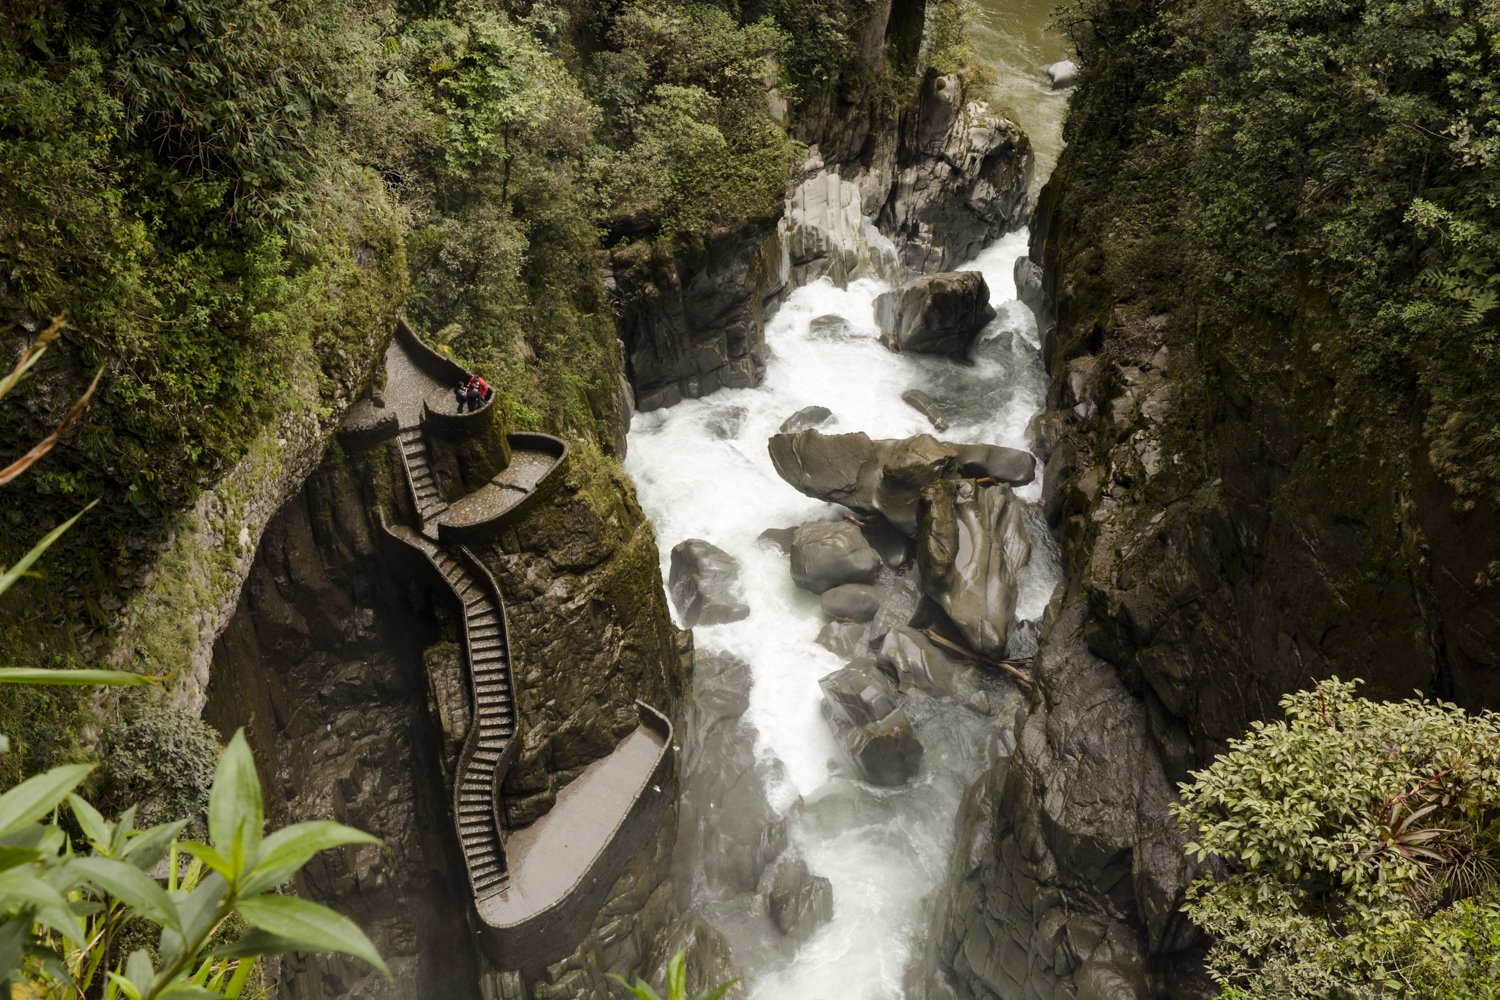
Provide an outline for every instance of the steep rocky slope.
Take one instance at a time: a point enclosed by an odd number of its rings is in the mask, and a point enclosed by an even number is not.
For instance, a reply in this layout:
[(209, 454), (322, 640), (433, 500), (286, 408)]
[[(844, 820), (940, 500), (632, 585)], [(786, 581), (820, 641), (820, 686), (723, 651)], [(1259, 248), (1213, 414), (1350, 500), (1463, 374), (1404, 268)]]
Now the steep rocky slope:
[[(1070, 589), (1056, 601), (1036, 664), (1038, 691), (1015, 746), (971, 791), (960, 824), (960, 849), (933, 926), (925, 968), (933, 996), (1210, 996), (1194, 954), (1202, 942), (1176, 909), (1196, 870), (1185, 862), (1164, 810), (1179, 783), (1255, 720), (1275, 716), (1278, 697), (1332, 675), (1364, 678), (1366, 695), (1397, 698), (1418, 689), (1474, 708), (1495, 707), (1500, 625), (1489, 567), (1500, 554), (1494, 502), (1442, 466), (1448, 424), (1430, 418), (1438, 394), (1370, 359), (1379, 346), (1321, 226), (1329, 211), (1359, 225), (1357, 200), (1326, 206), (1312, 181), (1241, 231), (1243, 264), (1287, 285), (1281, 297), (1225, 285), (1204, 215), (1230, 212), (1238, 192), (1261, 184), (1255, 161), (1199, 163), (1213, 130), (1173, 132), (1169, 85), (1182, 66), (1166, 54), (1170, 13), (1106, 4), (1085, 43), (1086, 73), (1069, 114), (1068, 147), (1033, 219), (1030, 258), (1017, 262), (1018, 285), (1042, 322), (1051, 384), (1048, 412), (1033, 425), (1036, 451), (1046, 460), (1045, 509), (1066, 553)], [(1353, 147), (1370, 156), (1366, 184), (1380, 183), (1378, 112), (1351, 99), (1341, 117), (1366, 129)], [(1424, 236), (1396, 206), (1369, 236), (1423, 245)], [(1432, 147), (1421, 170), (1452, 177), (1468, 167)], [(1339, 22), (1286, 29), (1341, 41)], [(1208, 33), (1209, 60), (1232, 62), (1227, 40)], [(1472, 386), (1451, 408), (1483, 408), (1483, 386)], [(1412, 329), (1417, 352), (1452, 349)], [(1425, 85), (1415, 69), (1390, 89)], [(1291, 149), (1283, 155), (1316, 164), (1315, 151)], [(1283, 246), (1297, 248), (1302, 264), (1286, 268)], [(1313, 88), (1299, 79), (1285, 88), (1297, 99)], [(1234, 30), (1272, 29), (1248, 18)], [(1419, 295), (1396, 283), (1388, 295)]]

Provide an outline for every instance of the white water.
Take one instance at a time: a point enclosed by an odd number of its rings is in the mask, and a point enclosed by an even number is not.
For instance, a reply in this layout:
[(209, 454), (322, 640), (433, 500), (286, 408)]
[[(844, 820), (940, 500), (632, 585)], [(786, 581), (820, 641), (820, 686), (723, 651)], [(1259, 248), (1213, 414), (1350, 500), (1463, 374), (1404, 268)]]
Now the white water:
[[(867, 279), (842, 291), (825, 281), (796, 291), (766, 328), (772, 356), (764, 383), (756, 389), (728, 390), (634, 418), (627, 466), (657, 532), (666, 578), (669, 549), (686, 538), (704, 538), (740, 559), (748, 620), (694, 630), (698, 649), (726, 649), (751, 663), (753, 682), (748, 719), (761, 732), (757, 754), (782, 761), (787, 779), (778, 803), (792, 810), (792, 845), (813, 871), (832, 880), (835, 914), (792, 958), (756, 947), (748, 926), (769, 919), (744, 901), (725, 905), (702, 899), (700, 909), (729, 935), (752, 997), (853, 1000), (902, 997), (903, 974), (925, 931), (928, 901), (943, 879), (954, 840), (954, 820), (963, 791), (984, 768), (988, 733), (1013, 715), (1016, 696), (1007, 681), (996, 681), (992, 718), (933, 701), (907, 707), (925, 751), (921, 773), (905, 787), (884, 790), (842, 776), (837, 750), (819, 710), (818, 678), (841, 667), (842, 660), (813, 641), (825, 621), (815, 596), (792, 585), (787, 556), (757, 538), (762, 530), (826, 518), (838, 508), (804, 497), (776, 475), (767, 452), (767, 440), (791, 413), (813, 404), (829, 407), (837, 420), (825, 432), (864, 431), (876, 439), (932, 432), (925, 418), (899, 399), (905, 389), (920, 388), (949, 406), (947, 441), (1025, 447), (1025, 424), (1043, 405), (1047, 379), (1036, 353), (1037, 331), (1030, 311), (1014, 300), (1012, 264), (1026, 249), (1025, 231), (1004, 237), (965, 267), (983, 271), (999, 314), (984, 332), (972, 367), (943, 359), (887, 352), (876, 340), (872, 299), (887, 286)], [(1045, 531), (1033, 530), (1033, 560), (1022, 578), (1018, 617), (1039, 618), (1060, 576), (1056, 550)], [(821, 340), (809, 331), (811, 319), (835, 313), (853, 325), (851, 337)], [(1032, 501), (1040, 494), (1040, 480), (1016, 492)]]

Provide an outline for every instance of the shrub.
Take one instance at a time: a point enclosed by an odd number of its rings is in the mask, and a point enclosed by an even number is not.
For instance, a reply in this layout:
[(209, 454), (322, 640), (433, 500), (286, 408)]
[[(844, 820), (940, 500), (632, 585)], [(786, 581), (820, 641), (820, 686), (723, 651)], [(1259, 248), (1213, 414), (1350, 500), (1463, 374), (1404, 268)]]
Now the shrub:
[(220, 749), (219, 734), (201, 719), (177, 710), (154, 706), (138, 709), (132, 719), (105, 732), (101, 748), (106, 796), (115, 803), (136, 805), (140, 822), (144, 825), (194, 818), (206, 811)]
[[(1285, 720), (1259, 724), (1183, 788), (1176, 816), (1196, 837), (1186, 848), (1201, 859), (1214, 855), (1229, 867), (1226, 875), (1204, 878), (1190, 887), (1185, 911), (1216, 940), (1207, 963), (1229, 998), (1322, 997), (1339, 988), (1359, 992), (1410, 987), (1446, 963), (1487, 971), (1498, 947), (1475, 929), (1495, 905), (1493, 893), (1500, 873), (1500, 715), (1469, 715), (1456, 706), (1417, 698), (1393, 704), (1355, 697), (1356, 684), (1332, 680), (1282, 699)], [(1500, 984), (1489, 971), (1482, 972), (1492, 990)]]

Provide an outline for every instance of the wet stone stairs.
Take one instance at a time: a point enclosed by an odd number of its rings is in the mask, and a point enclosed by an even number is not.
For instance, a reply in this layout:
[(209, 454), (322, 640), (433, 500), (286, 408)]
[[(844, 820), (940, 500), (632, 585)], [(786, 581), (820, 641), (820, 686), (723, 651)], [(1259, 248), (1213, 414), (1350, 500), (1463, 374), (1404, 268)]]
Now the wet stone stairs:
[(517, 726), (514, 688), (504, 608), (495, 581), (465, 546), (444, 547), (402, 525), (388, 526), (388, 532), (424, 554), (463, 605), (465, 646), (474, 710), (471, 726), (458, 763), (454, 792), (454, 808), (457, 830), (477, 902), (504, 891), (510, 884), (499, 819), (499, 787), (516, 749), (514, 741)]
[(430, 461), (430, 455), (425, 436), (420, 426), (401, 430), (399, 434), (399, 441), (420, 518), (425, 522), (435, 517), (447, 509), (447, 504), (441, 499)]

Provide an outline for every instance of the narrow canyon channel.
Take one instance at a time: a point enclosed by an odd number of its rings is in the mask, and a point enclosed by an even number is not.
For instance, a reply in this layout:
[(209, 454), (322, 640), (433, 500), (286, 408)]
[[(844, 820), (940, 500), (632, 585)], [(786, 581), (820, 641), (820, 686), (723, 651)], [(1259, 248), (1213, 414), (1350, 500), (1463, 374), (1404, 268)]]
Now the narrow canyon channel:
[[(945, 441), (1027, 448), (1026, 425), (1044, 406), (1047, 385), (1035, 319), (1014, 295), (1013, 264), (1028, 248), (1022, 229), (999, 239), (963, 268), (983, 273), (997, 314), (977, 342), (972, 367), (938, 357), (891, 353), (877, 341), (873, 302), (889, 285), (865, 278), (841, 290), (825, 278), (796, 291), (766, 327), (771, 356), (763, 385), (726, 391), (633, 418), (627, 466), (658, 535), (664, 580), (672, 547), (687, 538), (705, 539), (739, 559), (748, 619), (694, 629), (698, 651), (730, 653), (750, 664), (752, 682), (746, 719), (759, 732), (754, 751), (775, 809), (789, 815), (789, 847), (832, 886), (833, 918), (793, 952), (766, 935), (765, 893), (729, 895), (695, 884), (694, 907), (727, 935), (752, 997), (860, 1000), (903, 996), (903, 978), (926, 930), (927, 912), (953, 848), (955, 814), (964, 791), (1002, 747), (992, 737), (1023, 701), (1012, 682), (986, 674), (994, 714), (981, 716), (950, 698), (908, 702), (906, 711), (925, 750), (919, 775), (904, 785), (885, 789), (856, 780), (847, 771), (821, 712), (819, 680), (846, 661), (814, 641), (827, 620), (815, 595), (793, 585), (785, 552), (759, 537), (763, 530), (840, 517), (844, 509), (805, 497), (776, 475), (766, 443), (790, 415), (807, 406), (831, 409), (825, 433), (866, 432), (871, 438), (904, 438), (928, 432)], [(1067, 95), (1050, 90), (1044, 68), (1065, 55), (1066, 44), (1048, 25), (1052, 0), (985, 0), (976, 40), (996, 73), (995, 103), (1018, 120), (1035, 145), (1038, 188), (1057, 161)], [(1015, 492), (1030, 503), (1032, 558), (1020, 578), (1018, 619), (1039, 619), (1061, 577), (1058, 551), (1035, 504), (1043, 484), (1038, 480)], [(939, 401), (949, 426), (940, 433), (900, 397), (915, 388)]]

